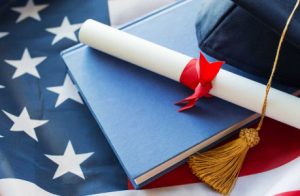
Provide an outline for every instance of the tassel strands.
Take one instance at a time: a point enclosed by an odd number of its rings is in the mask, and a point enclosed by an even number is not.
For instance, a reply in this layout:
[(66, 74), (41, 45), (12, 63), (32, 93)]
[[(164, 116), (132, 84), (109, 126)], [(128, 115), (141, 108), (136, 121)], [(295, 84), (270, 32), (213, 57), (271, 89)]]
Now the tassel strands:
[(243, 129), (240, 133), (240, 137), (237, 139), (217, 148), (208, 151), (198, 155), (191, 156), (188, 163), (194, 175), (201, 179), (202, 181), (210, 186), (217, 191), (225, 195), (231, 192), (232, 188), (236, 181), (245, 158), (249, 149), (254, 146), (258, 144), (260, 139), (256, 130), (257, 129)]
[(270, 76), (268, 82), (266, 86), (266, 90), (261, 111), (261, 115), (260, 120), (256, 128), (245, 128), (240, 131), (239, 138), (228, 143), (224, 145), (208, 151), (203, 153), (197, 154), (190, 157), (188, 163), (194, 175), (214, 189), (224, 195), (228, 195), (232, 190), (235, 184), (239, 174), (245, 158), (249, 149), (257, 145), (260, 140), (259, 135), (259, 131), (262, 127), (266, 112), (267, 109), (268, 95), (271, 88), (272, 81), (278, 64), (278, 60), (280, 55), (281, 48), (289, 26), (294, 14), (299, 6), (300, 0), (297, 0), (295, 5), (292, 11), (287, 20), (284, 28), (280, 38)]

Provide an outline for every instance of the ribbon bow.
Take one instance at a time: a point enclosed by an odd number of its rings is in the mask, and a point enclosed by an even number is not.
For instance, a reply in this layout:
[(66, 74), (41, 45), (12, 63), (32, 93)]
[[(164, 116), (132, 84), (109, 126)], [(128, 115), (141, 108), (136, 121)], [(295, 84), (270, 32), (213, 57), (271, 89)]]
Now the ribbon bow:
[(202, 97), (212, 97), (209, 93), (213, 86), (212, 85), (212, 80), (215, 78), (224, 62), (223, 61), (209, 62), (201, 52), (199, 60), (197, 59), (192, 59), (188, 64), (182, 73), (180, 80), (180, 82), (194, 90), (194, 93), (188, 97), (176, 103), (176, 105), (180, 105), (185, 104), (179, 111), (180, 112), (191, 108), (195, 106), (196, 102)]

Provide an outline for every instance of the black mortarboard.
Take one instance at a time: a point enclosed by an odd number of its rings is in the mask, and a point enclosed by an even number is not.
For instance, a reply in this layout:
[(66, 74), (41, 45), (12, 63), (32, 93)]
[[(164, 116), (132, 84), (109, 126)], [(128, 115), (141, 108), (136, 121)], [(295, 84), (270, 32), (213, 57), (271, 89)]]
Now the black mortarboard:
[[(196, 25), (199, 46), (203, 51), (216, 58), (221, 59), (232, 65), (250, 73), (268, 78), (271, 70), (280, 36), (286, 22), (288, 16), (296, 1), (297, 0), (233, 0), (235, 1), (225, 0), (222, 1), (216, 0), (205, 1), (206, 9), (201, 9)], [(280, 58), (278, 68), (274, 80), (281, 83), (292, 86), (300, 87), (300, 12), (294, 14), (296, 15), (290, 25)]]

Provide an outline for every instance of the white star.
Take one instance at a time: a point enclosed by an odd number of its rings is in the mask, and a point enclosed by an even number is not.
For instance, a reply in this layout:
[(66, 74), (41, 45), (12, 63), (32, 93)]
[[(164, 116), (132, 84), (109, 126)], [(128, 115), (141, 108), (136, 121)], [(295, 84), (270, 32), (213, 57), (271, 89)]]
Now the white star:
[(5, 86), (1, 85), (0, 84), (0, 89), (5, 88)]
[(23, 53), (22, 58), (19, 60), (6, 60), (4, 61), (17, 69), (12, 77), (12, 79), (14, 79), (27, 73), (38, 78), (40, 78), (40, 76), (36, 68), (40, 63), (44, 61), (47, 57), (43, 56), (44, 57), (37, 57), (31, 58), (31, 57), (27, 48), (26, 48)]
[(27, 4), (25, 6), (19, 7), (13, 7), (12, 10), (20, 13), (20, 15), (17, 20), (16, 23), (20, 22), (30, 17), (38, 21), (41, 21), (41, 19), (39, 15), (39, 11), (40, 11), (48, 7), (48, 4), (43, 4), (35, 5), (33, 1), (34, 0), (28, 0)]
[(15, 116), (3, 110), (2, 110), (6, 115), (9, 118), (14, 122), (13, 126), (9, 129), (12, 131), (18, 132), (22, 131), (24, 132), (32, 138), (38, 141), (35, 131), (35, 127), (36, 128), (45, 124), (49, 121), (47, 120), (35, 120), (31, 119), (25, 106), (24, 108), (19, 116)]
[(81, 23), (74, 24), (70, 24), (68, 17), (64, 17), (63, 22), (62, 20), (61, 26), (50, 28), (48, 28), (45, 30), (51, 33), (56, 35), (55, 36), (52, 42), (52, 46), (53, 45), (64, 38), (67, 38), (76, 42), (77, 42), (77, 38), (75, 34), (75, 30), (76, 31), (80, 28), (81, 24)]
[(84, 175), (80, 166), (81, 162), (82, 163), (90, 157), (93, 153), (93, 152), (90, 153), (76, 154), (72, 145), (71, 141), (69, 141), (67, 146), (63, 155), (44, 155), (46, 156), (58, 165), (58, 167), (53, 177), (53, 179), (57, 178), (69, 172), (70, 172), (82, 178), (83, 179), (85, 179)]
[(56, 102), (55, 107), (57, 107), (63, 103), (65, 101), (69, 99), (71, 99), (79, 103), (83, 104), (83, 102), (79, 94), (77, 89), (73, 83), (68, 75), (66, 75), (64, 82), (62, 86), (50, 87), (47, 88), (48, 90), (58, 94), (58, 97)]
[(0, 38), (1, 38), (9, 34), (8, 32), (0, 32)]

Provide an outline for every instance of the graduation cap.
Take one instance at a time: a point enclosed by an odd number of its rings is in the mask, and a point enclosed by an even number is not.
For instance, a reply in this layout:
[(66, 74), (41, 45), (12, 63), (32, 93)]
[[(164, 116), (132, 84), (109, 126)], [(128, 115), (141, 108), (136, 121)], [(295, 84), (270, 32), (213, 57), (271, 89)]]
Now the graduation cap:
[[(227, 63), (240, 69), (258, 76), (268, 78), (271, 71), (279, 39), (288, 17), (295, 4), (296, 0), (232, 0), (234, 1), (226, 0), (222, 1), (216, 0), (204, 1), (205, 9), (201, 9), (196, 25), (197, 35), (200, 48), (209, 55), (219, 59), (225, 60)], [(274, 77), (274, 81), (287, 85), (296, 87), (300, 87), (300, 12), (296, 12), (290, 24), (280, 56), (276, 73)]]
[(205, 3), (207, 9), (203, 9), (199, 15), (199, 19), (197, 23), (197, 34), (200, 48), (210, 55), (223, 60), (245, 71), (268, 78), (268, 82), (266, 86), (266, 91), (261, 111), (261, 118), (256, 128), (246, 128), (241, 130), (239, 138), (224, 145), (203, 153), (191, 156), (188, 163), (195, 175), (214, 189), (225, 195), (230, 193), (235, 183), (244, 160), (249, 149), (255, 146), (259, 143), (259, 131), (262, 126), (266, 111), (269, 91), (272, 83), (273, 78), (277, 81), (298, 87), (300, 86), (300, 12), (295, 12), (300, 4), (300, 0), (273, 0), (271, 4), (269, 0), (234, 0), (234, 2), (226, 1), (212, 0)]

